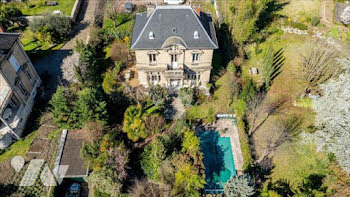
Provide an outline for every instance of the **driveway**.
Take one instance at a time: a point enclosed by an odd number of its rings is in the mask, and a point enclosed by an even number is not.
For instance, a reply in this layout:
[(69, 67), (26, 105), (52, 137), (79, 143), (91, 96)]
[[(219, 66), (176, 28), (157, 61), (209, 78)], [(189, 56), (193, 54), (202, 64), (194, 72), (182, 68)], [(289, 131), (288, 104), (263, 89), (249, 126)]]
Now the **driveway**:
[(79, 16), (78, 23), (75, 27), (72, 33), (70, 40), (66, 42), (64, 46), (59, 50), (53, 52), (49, 55), (39, 59), (33, 61), (33, 64), (40, 76), (45, 73), (46, 73), (50, 76), (46, 85), (46, 89), (45, 93), (47, 98), (50, 98), (52, 94), (56, 91), (57, 86), (62, 76), (60, 66), (64, 58), (72, 53), (77, 40), (81, 40), (86, 41), (88, 37), (89, 31), (89, 24), (93, 21), (94, 17), (94, 11), (98, 0), (84, 0)]

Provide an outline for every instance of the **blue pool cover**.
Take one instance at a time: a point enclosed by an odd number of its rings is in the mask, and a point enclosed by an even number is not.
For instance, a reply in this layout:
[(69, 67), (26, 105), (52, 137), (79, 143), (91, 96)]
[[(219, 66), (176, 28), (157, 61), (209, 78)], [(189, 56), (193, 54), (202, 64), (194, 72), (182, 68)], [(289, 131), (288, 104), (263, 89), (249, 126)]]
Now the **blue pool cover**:
[(235, 176), (236, 174), (233, 155), (231, 146), (230, 137), (220, 137), (219, 132), (213, 131), (206, 131), (200, 133), (199, 137), (201, 142), (201, 146), (204, 156), (203, 160), (205, 167), (206, 179), (206, 183), (205, 190), (223, 190), (225, 183), (229, 180), (231, 176)]

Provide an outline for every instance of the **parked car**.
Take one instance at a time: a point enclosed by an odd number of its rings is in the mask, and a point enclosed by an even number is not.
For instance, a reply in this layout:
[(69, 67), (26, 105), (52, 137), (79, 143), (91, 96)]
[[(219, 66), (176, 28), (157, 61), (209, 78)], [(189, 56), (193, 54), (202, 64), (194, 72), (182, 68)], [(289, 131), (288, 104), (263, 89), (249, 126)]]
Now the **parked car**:
[(81, 188), (80, 184), (76, 183), (73, 183), (67, 190), (65, 197), (80, 197), (80, 194)]
[(167, 4), (172, 5), (176, 5), (183, 4), (185, 0), (164, 0), (164, 3)]

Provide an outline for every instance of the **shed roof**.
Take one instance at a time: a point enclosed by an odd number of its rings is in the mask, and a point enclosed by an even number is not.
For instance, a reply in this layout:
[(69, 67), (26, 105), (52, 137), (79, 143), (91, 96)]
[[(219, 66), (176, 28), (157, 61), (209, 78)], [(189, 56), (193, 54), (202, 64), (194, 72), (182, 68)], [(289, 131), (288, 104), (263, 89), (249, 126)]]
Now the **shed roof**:
[[(183, 5), (179, 6), (170, 5), (172, 6), (157, 6), (151, 15), (147, 17), (147, 13), (146, 12), (136, 15), (133, 33), (131, 49), (161, 49), (165, 42), (171, 37), (179, 37), (187, 49), (216, 49), (218, 46), (214, 27), (211, 16), (208, 14), (201, 12), (199, 17), (190, 6)], [(199, 35), (198, 39), (194, 39), (194, 32), (197, 31)], [(154, 34), (154, 39), (149, 39), (150, 32)]]
[(86, 139), (86, 132), (82, 130), (72, 130), (68, 131), (66, 140), (64, 146), (62, 155), (60, 165), (68, 165), (68, 168), (66, 173), (63, 178), (77, 178), (86, 177), (88, 174), (88, 168), (85, 167), (84, 162), (80, 155), (80, 151), (82, 146), (83, 141)]

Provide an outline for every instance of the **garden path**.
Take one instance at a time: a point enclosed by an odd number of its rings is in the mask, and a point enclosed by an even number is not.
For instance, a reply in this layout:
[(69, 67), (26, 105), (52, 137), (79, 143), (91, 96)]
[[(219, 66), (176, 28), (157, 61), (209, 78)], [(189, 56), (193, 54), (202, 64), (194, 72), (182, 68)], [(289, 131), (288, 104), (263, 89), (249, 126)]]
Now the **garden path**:
[(176, 119), (181, 119), (183, 116), (185, 112), (185, 106), (181, 103), (181, 99), (179, 97), (175, 97), (172, 102), (172, 104), (171, 104), (174, 111), (175, 112), (173, 118), (171, 119), (178, 120)]

